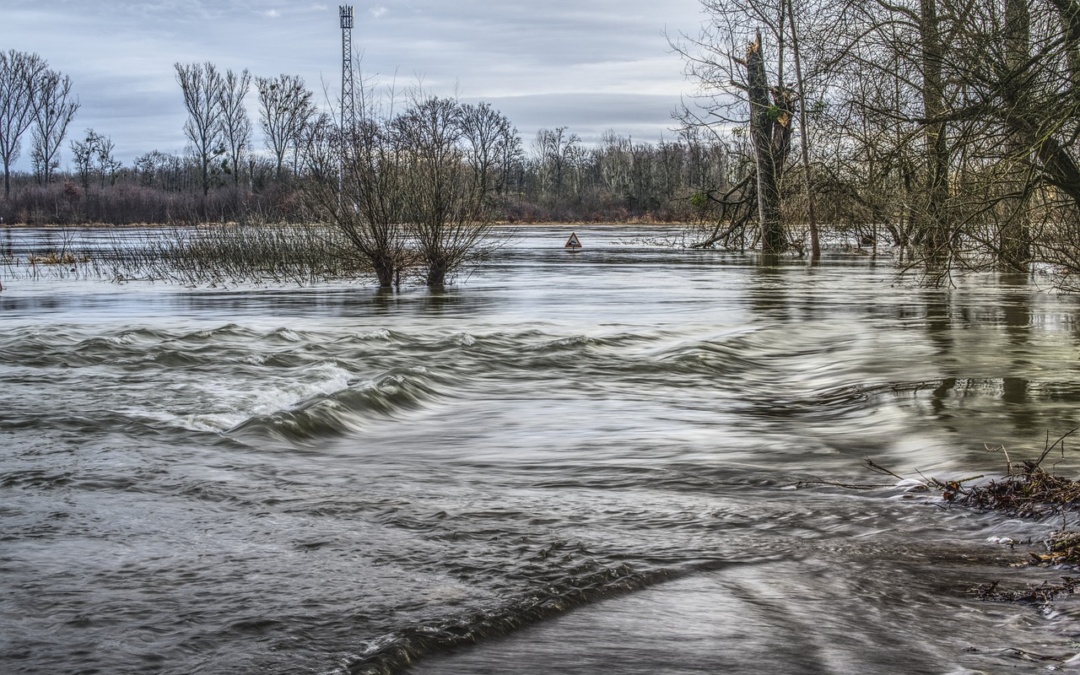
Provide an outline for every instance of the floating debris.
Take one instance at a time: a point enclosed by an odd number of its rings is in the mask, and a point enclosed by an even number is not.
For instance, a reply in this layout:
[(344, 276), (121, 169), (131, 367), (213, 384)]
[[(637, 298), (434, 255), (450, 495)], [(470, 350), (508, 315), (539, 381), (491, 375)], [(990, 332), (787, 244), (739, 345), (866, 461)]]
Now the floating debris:
[(1061, 583), (1044, 582), (1038, 586), (1017, 590), (999, 590), (1000, 582), (995, 581), (984, 584), (972, 589), (972, 593), (979, 599), (1000, 602), (1028, 602), (1043, 605), (1063, 595), (1070, 595), (1075, 593), (1080, 582), (1071, 577), (1062, 577)]
[(993, 480), (983, 485), (967, 486), (954, 482), (946, 483), (946, 488), (942, 493), (944, 500), (954, 503), (982, 509), (1003, 511), (1011, 515), (1022, 517), (1040, 517), (1052, 514), (1063, 508), (1076, 508), (1080, 503), (1080, 482), (1050, 474), (1032, 463), (1025, 463), (1024, 473), (1010, 475), (998, 480)]

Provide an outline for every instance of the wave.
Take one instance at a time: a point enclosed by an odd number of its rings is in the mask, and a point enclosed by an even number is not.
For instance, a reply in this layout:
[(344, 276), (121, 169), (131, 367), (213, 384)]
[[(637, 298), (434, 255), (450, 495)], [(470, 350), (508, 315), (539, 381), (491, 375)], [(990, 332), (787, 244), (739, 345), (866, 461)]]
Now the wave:
[(560, 583), (533, 590), (495, 609), (477, 611), (435, 625), (416, 624), (373, 640), (364, 652), (347, 665), (345, 669), (337, 671), (340, 675), (391, 675), (402, 671), (419, 659), (483, 640), (506, 635), (522, 628), (559, 615), (575, 608), (651, 586), (672, 579), (676, 573), (666, 570), (636, 572), (630, 565), (622, 564), (571, 577)]
[(286, 409), (255, 415), (239, 423), (225, 432), (231, 435), (257, 434), (295, 442), (342, 434), (359, 430), (374, 419), (389, 419), (424, 408), (441, 395), (439, 389), (423, 367), (389, 372), (369, 381), (349, 384), (341, 389), (312, 396)]

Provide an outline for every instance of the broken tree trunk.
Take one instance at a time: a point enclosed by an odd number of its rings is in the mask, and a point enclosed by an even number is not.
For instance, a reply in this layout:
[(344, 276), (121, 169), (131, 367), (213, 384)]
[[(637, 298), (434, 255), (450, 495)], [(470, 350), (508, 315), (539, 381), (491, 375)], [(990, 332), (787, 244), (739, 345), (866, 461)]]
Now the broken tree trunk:
[(787, 247), (787, 240), (780, 209), (780, 182), (785, 161), (789, 152), (792, 127), (791, 94), (781, 86), (774, 89), (769, 88), (762, 47), (760, 30), (748, 47), (745, 65), (747, 73), (746, 85), (750, 106), (750, 134), (756, 162), (758, 211), (763, 253), (774, 254), (783, 252)]

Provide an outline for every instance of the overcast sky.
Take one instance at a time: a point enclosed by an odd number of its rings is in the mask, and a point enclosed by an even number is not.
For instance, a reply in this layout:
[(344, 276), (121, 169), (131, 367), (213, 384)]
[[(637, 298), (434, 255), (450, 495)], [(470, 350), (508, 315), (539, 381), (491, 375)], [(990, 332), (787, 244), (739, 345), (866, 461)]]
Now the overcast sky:
[[(487, 100), (512, 119), (528, 148), (538, 129), (563, 126), (592, 143), (607, 129), (645, 141), (671, 136), (671, 112), (693, 87), (683, 78), (681, 58), (671, 52), (664, 34), (696, 33), (702, 17), (698, 0), (375, 0), (355, 2), (354, 47), (363, 53), (362, 70), (383, 82), (411, 85), (421, 81), (432, 94), (457, 95), (464, 101)], [(182, 131), (185, 115), (173, 63), (203, 61), (264, 77), (287, 73), (303, 76), (320, 101), (325, 101), (324, 84), (335, 98), (340, 87), (341, 39), (337, 3), (273, 0), (4, 0), (0, 13), (0, 49), (37, 52), (54, 68), (70, 76), (82, 105), (68, 135), (70, 140), (90, 128), (113, 138), (119, 159), (127, 163), (147, 151), (182, 152), (186, 143)], [(29, 133), (18, 168), (28, 171)], [(257, 124), (254, 88), (248, 95), (253, 124)], [(67, 167), (70, 153), (65, 142), (62, 164)], [(263, 147), (261, 132), (256, 131), (255, 146)]]

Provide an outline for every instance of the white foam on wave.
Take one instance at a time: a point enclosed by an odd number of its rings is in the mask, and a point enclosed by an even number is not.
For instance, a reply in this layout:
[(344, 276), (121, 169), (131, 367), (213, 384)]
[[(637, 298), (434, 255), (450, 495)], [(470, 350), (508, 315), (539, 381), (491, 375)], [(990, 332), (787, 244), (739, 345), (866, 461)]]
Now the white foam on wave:
[(138, 416), (177, 426), (192, 431), (225, 432), (252, 418), (290, 409), (316, 396), (328, 396), (343, 391), (356, 381), (356, 375), (329, 360), (306, 367), (299, 372), (293, 371), (283, 374), (261, 378), (240, 380), (234, 379), (211, 381), (202, 380), (187, 387), (182, 394), (171, 399), (183, 401), (199, 409), (194, 411), (172, 410), (130, 411)]

